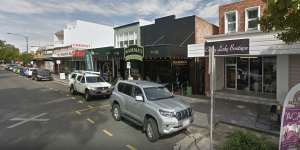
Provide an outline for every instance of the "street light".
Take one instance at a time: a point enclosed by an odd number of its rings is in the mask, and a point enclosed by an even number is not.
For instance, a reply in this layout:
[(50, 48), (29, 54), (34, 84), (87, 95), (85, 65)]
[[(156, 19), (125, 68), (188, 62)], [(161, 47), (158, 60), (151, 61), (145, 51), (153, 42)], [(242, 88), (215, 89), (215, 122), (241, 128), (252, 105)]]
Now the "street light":
[(8, 34), (17, 36), (21, 36), (21, 37), (25, 38), (26, 44), (26, 51), (28, 54), (28, 47), (29, 37), (21, 34), (15, 33), (6, 33)]

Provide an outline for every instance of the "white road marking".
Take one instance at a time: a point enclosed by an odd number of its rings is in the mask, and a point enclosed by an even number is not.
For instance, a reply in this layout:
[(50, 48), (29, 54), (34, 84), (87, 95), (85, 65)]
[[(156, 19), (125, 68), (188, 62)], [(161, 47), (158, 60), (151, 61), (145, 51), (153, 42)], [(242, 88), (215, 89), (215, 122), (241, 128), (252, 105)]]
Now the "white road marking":
[(136, 148), (131, 145), (127, 144), (129, 145), (126, 145), (127, 148), (131, 150), (138, 150)]
[(102, 131), (107, 135), (111, 137), (112, 136), (114, 135), (108, 131), (104, 129)]
[(81, 115), (81, 112), (79, 111), (75, 111), (76, 114)]
[(70, 98), (61, 98), (53, 100), (52, 100), (45, 103), (43, 104), (49, 104), (62, 102), (70, 100)]
[(88, 118), (87, 117), (87, 121), (91, 123), (91, 124), (95, 124), (95, 123), (92, 119)]
[(77, 98), (73, 97), (71, 99), (75, 100)]
[(81, 104), (84, 102), (80, 100), (80, 101), (77, 102)]
[(58, 84), (64, 85), (68, 85), (69, 84), (58, 81), (52, 81)]
[(42, 113), (40, 114), (35, 116), (31, 118), (13, 118), (9, 120), (14, 121), (22, 121), (20, 122), (19, 122), (10, 126), (6, 127), (9, 128), (13, 128), (23, 124), (31, 121), (42, 122), (48, 121), (50, 119), (38, 119), (38, 118), (43, 116), (47, 114), (48, 113)]

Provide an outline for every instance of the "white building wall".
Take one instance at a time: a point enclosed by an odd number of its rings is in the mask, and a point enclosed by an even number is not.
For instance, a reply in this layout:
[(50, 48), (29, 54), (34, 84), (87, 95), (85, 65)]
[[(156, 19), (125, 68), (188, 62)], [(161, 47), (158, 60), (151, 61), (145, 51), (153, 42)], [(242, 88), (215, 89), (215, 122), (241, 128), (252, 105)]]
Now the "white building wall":
[(277, 76), (277, 90), (276, 92), (277, 96), (277, 101), (279, 101), (282, 105), (288, 90), (289, 92), (289, 55), (277, 55)]
[(75, 22), (67, 24), (65, 29), (64, 30), (64, 35), (63, 44), (59, 46), (67, 46), (73, 44), (80, 44), (89, 45), (89, 48), (105, 47), (114, 45), (114, 34), (113, 27), (108, 26), (106, 25), (102, 25), (94, 23), (78, 20)]

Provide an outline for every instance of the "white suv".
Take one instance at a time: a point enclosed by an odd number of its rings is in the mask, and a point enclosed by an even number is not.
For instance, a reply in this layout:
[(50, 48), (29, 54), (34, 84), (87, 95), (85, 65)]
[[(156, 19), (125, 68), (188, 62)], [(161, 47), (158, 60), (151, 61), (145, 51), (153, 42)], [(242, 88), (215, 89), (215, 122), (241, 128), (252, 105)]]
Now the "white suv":
[(104, 96), (107, 98), (109, 98), (111, 94), (111, 85), (102, 78), (99, 73), (92, 73), (87, 72), (83, 73), (76, 73), (76, 78), (71, 82), (70, 80), (70, 93), (73, 94), (79, 93), (84, 95), (85, 100), (89, 100), (94, 96)]

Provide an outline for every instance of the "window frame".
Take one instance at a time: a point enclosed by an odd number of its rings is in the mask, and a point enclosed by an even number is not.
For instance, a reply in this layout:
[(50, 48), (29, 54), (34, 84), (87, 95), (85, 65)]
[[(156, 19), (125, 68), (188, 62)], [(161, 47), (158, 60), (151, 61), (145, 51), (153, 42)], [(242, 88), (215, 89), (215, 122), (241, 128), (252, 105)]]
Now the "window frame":
[(248, 11), (255, 10), (257, 9), (258, 13), (257, 19), (259, 20), (260, 18), (260, 14), (261, 16), (260, 11), (260, 6), (252, 6), (254, 7), (249, 7), (245, 9), (245, 29), (246, 33), (248, 31), (260, 31), (260, 25), (258, 22), (257, 26), (257, 30), (253, 28), (248, 28), (249, 21), (255, 20), (253, 19), (249, 20), (248, 15)]
[[(224, 20), (225, 26), (224, 24), (225, 28), (225, 33), (233, 33), (238, 32), (238, 23), (239, 25), (238, 20), (239, 20), (238, 17), (238, 11), (236, 10), (231, 10), (224, 13)], [(234, 32), (232, 31), (229, 32), (228, 29), (228, 20), (227, 15), (231, 13), (235, 13), (235, 31)]]

